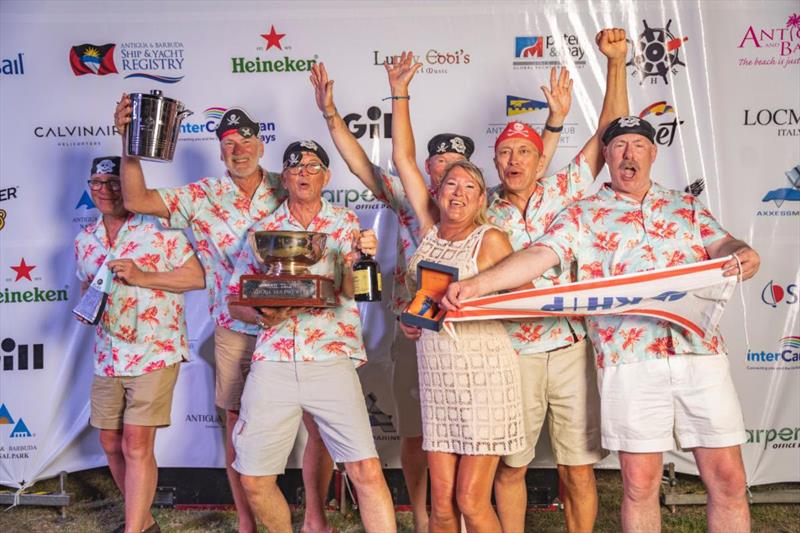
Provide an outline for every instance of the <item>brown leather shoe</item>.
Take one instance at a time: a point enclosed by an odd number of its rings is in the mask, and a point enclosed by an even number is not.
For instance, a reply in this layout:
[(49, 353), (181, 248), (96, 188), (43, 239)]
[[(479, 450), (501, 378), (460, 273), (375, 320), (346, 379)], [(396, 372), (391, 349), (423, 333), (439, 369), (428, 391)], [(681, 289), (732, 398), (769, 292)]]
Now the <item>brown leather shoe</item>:
[(157, 522), (154, 522), (151, 526), (145, 529), (142, 533), (161, 533), (160, 527), (159, 526)]

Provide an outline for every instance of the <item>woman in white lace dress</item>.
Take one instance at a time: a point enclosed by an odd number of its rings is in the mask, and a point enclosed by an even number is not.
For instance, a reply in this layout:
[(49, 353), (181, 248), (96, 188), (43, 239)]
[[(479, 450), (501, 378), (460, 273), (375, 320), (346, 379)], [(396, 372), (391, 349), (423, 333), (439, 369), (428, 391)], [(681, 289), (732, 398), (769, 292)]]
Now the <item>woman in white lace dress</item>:
[[(427, 452), (430, 471), (432, 512), (430, 527), (432, 531), (457, 531), (459, 511), (463, 515), (469, 531), (500, 531), (500, 523), (491, 503), (492, 482), (500, 457), (520, 450), (524, 444), (524, 436), (518, 363), (505, 328), (498, 321), (478, 321), (455, 324), (457, 338), (452, 338), (446, 333), (401, 326), (408, 337), (417, 340), (417, 346), (423, 429), (423, 449)], [(458, 268), (460, 279), (468, 278), (493, 265), (513, 251), (505, 233), (485, 223), (485, 184), (480, 170), (468, 161), (456, 161), (448, 167), (435, 195), (440, 221), (435, 225), (429, 213), (418, 213), (424, 237), (409, 264), (409, 285), (413, 292), (416, 288), (416, 267), (421, 259)]]

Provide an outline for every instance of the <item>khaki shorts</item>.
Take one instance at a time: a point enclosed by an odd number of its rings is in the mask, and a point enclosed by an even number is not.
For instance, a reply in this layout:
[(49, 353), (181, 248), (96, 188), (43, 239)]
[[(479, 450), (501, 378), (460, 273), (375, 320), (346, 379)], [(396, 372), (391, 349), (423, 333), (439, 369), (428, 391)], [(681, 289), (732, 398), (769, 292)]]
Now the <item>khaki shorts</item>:
[(400, 437), (422, 437), (421, 405), (420, 400), (417, 354), (415, 342), (406, 338), (399, 326), (395, 326), (395, 333), (391, 349), (391, 358), (393, 362), (392, 377), (392, 392), (395, 405), (394, 425)]
[(179, 372), (179, 362), (168, 367), (138, 376), (129, 376), (111, 377), (94, 375), (91, 392), (91, 413), (90, 424), (99, 429), (117, 430), (123, 428), (123, 423), (130, 425), (164, 427), (170, 425), (173, 393)]
[(545, 353), (520, 356), (520, 368), (525, 428), (527, 436), (527, 447), (522, 451), (502, 459), (510, 467), (523, 467), (534, 459), (536, 444), (546, 418), (553, 452), (556, 463), (562, 465), (577, 465), (594, 464), (609, 453), (601, 448), (600, 415), (600, 403), (591, 345), (585, 339), (572, 345)]
[(340, 358), (332, 361), (285, 362), (259, 361), (253, 364), (245, 386), (239, 419), (234, 427), (232, 438), (236, 456), (232, 467), (242, 474), (253, 476), (279, 475), (283, 473), (297, 435), (303, 411), (311, 414), (318, 427), (323, 443), (335, 462), (347, 463), (378, 457), (360, 381), (351, 360)]
[(239, 411), (245, 381), (250, 368), (252, 355), (255, 349), (256, 336), (236, 332), (216, 325), (214, 334), (215, 350), (215, 403), (217, 407), (230, 411)]
[(636, 453), (671, 451), (676, 445), (684, 450), (697, 447), (718, 448), (743, 444), (747, 439), (740, 404), (730, 375), (728, 359), (725, 355), (683, 355), (606, 367), (598, 371), (602, 402), (602, 443), (607, 449)]

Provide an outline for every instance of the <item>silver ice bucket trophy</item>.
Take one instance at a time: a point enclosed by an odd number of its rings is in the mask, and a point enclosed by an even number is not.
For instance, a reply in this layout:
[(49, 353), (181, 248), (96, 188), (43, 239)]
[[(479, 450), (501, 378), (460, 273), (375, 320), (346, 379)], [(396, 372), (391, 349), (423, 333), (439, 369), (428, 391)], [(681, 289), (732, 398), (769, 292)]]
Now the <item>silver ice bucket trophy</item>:
[(182, 120), (193, 113), (185, 108), (181, 102), (163, 96), (160, 90), (152, 90), (149, 94), (139, 93), (130, 94), (132, 111), (131, 116), (131, 121), (128, 126), (126, 149), (127, 155), (147, 160), (162, 161), (172, 161)]

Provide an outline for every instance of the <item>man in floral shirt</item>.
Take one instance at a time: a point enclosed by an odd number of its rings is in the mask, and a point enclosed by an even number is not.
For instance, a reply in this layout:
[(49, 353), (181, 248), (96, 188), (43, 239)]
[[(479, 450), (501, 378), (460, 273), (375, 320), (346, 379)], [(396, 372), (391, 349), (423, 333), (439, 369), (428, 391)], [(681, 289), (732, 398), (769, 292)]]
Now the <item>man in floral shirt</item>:
[(189, 358), (182, 292), (204, 287), (203, 271), (185, 235), (181, 231), (163, 229), (157, 219), (128, 212), (123, 206), (119, 174), (120, 157), (102, 157), (94, 160), (89, 184), (92, 199), (102, 216), (79, 233), (75, 240), (77, 274), (85, 291), (91, 283), (104, 289), (108, 296), (100, 321), (96, 327), (94, 352), (95, 372), (91, 395), (91, 424), (100, 430), (100, 440), (116, 483), (125, 496), (125, 532), (160, 531), (149, 511), (156, 489), (157, 471), (153, 448), (156, 428), (169, 426), (173, 392), (180, 362)]
[[(167, 218), (171, 227), (192, 229), (200, 259), (204, 266), (210, 299), (210, 311), (215, 323), (215, 359), (216, 405), (226, 411), (226, 468), (238, 514), (239, 530), (243, 532), (255, 531), (255, 522), (242, 490), (238, 474), (231, 466), (235, 456), (231, 441), (231, 431), (238, 417), (241, 396), (254, 347), (258, 329), (251, 324), (230, 317), (225, 300), (225, 292), (247, 229), (276, 209), (286, 194), (279, 186), (280, 175), (264, 171), (258, 164), (264, 152), (264, 145), (258, 135), (260, 125), (240, 108), (230, 108), (223, 116), (216, 131), (220, 144), (220, 157), (228, 172), (220, 178), (208, 177), (181, 187), (147, 190), (141, 165), (136, 158), (124, 157), (122, 171), (123, 195), (126, 207), (132, 211)], [(312, 422), (305, 420), (309, 435), (303, 461), (304, 479), (306, 483), (306, 510), (304, 528), (309, 531), (325, 531), (329, 528), (323, 509), (324, 499), (332, 474), (332, 462)], [(124, 93), (115, 111), (115, 123), (123, 138), (131, 113), (130, 98)], [(259, 317), (257, 311), (251, 309), (251, 323)]]
[[(725, 348), (718, 330), (708, 331), (703, 339), (671, 323), (647, 317), (621, 315), (587, 317), (586, 323), (595, 350), (602, 407), (602, 443), (606, 449), (619, 451), (623, 480), (622, 522), (624, 531), (660, 531), (658, 493), (662, 470), (662, 452), (677, 446), (691, 450), (708, 491), (709, 531), (749, 531), (749, 516), (740, 446), (746, 439), (740, 405), (730, 377)], [(725, 275), (740, 275), (744, 281), (755, 275), (761, 259), (751, 247), (727, 233), (694, 195), (664, 188), (650, 180), (650, 170), (657, 154), (654, 127), (639, 117), (620, 117), (609, 126), (603, 136), (604, 153), (612, 180), (596, 194), (573, 204), (555, 218), (545, 234), (532, 247), (514, 254), (495, 268), (449, 288), (443, 305), (451, 309), (467, 298), (515, 287), (557, 266), (565, 270), (576, 264), (579, 281), (638, 272), (735, 255), (722, 265)]]
[[(324, 233), (328, 236), (322, 258), (309, 268), (309, 273), (333, 277), (339, 302), (335, 307), (311, 308), (262, 308), (263, 316), (256, 321), (260, 328), (252, 365), (243, 393), (241, 415), (232, 435), (237, 457), (233, 467), (242, 474), (242, 482), (253, 510), (270, 531), (291, 531), (291, 517), (287, 503), (276, 483), (277, 476), (283, 474), (303, 411), (313, 416), (327, 447), (337, 462), (343, 463), (358, 492), (362, 519), (367, 532), (389, 533), (395, 530), (393, 506), (375, 447), (363, 393), (355, 368), (366, 362), (359, 312), (353, 297), (352, 263), (358, 256), (354, 249), (354, 241), (366, 253), (374, 256), (377, 241), (371, 229), (360, 236), (357, 216), (349, 209), (329, 204), (321, 194), (330, 177), (328, 154), (314, 140), (291, 143), (284, 153), (283, 184), (288, 192), (288, 198), (275, 212), (256, 223), (250, 231), (308, 231)], [(243, 247), (230, 282), (229, 291), (232, 299), (238, 295), (241, 275), (263, 272), (250, 246)], [(245, 306), (230, 304), (230, 312), (236, 318), (249, 322), (251, 315)]]

